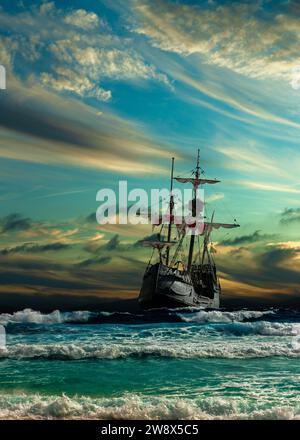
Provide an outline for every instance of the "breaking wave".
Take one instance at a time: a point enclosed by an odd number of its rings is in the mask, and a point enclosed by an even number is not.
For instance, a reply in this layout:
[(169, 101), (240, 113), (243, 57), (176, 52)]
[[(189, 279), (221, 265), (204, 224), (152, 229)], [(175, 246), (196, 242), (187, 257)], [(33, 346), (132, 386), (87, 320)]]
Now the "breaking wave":
[(98, 312), (84, 311), (62, 312), (57, 310), (47, 314), (37, 311), (28, 308), (11, 314), (7, 313), (0, 314), (0, 324), (4, 325), (9, 324), (41, 324), (45, 325), (71, 323), (110, 323), (133, 324), (161, 322), (183, 322), (199, 324), (208, 323), (224, 323), (249, 321), (262, 319), (264, 317), (274, 315), (275, 311), (271, 310), (265, 311), (258, 311), (242, 310), (233, 312), (214, 310), (210, 311), (200, 310), (195, 308), (175, 309), (153, 310), (146, 312), (137, 313), (123, 312), (114, 312), (100, 311)]
[(65, 395), (44, 397), (37, 395), (18, 395), (10, 396), (4, 395), (0, 396), (0, 419), (81, 419), (124, 420), (128, 419), (177, 420), (191, 420), (232, 419), (236, 420), (251, 419), (257, 420), (262, 419), (285, 420), (300, 419), (299, 408), (291, 406), (291, 402), (282, 402), (282, 404), (271, 407), (264, 405), (259, 405), (255, 407), (245, 399), (229, 399), (200, 396), (195, 400), (161, 397), (151, 398), (138, 395), (128, 394), (121, 397), (105, 398), (74, 397), (70, 398)]
[(51, 313), (47, 314), (43, 314), (39, 311), (35, 311), (31, 309), (24, 309), (24, 310), (16, 312), (12, 314), (6, 313), (0, 314), (0, 324), (5, 325), (9, 323), (22, 323), (45, 324), (57, 324), (74, 322), (85, 323), (89, 321), (95, 314), (95, 313), (87, 311), (61, 312), (58, 310), (56, 310)]
[(260, 319), (266, 315), (274, 314), (275, 312), (271, 310), (267, 311), (257, 311), (243, 310), (234, 312), (218, 311), (219, 310), (207, 311), (202, 310), (197, 312), (190, 315), (191, 316), (182, 314), (180, 315), (183, 321), (187, 322), (198, 323), (208, 323), (206, 322), (216, 323), (220, 322), (221, 323), (240, 322), (248, 320)]
[(210, 340), (186, 342), (181, 340), (177, 340), (169, 341), (165, 339), (156, 343), (155, 340), (144, 342), (96, 344), (92, 342), (88, 343), (62, 343), (40, 344), (20, 344), (9, 345), (5, 348), (0, 350), (0, 359), (25, 359), (66, 360), (103, 359), (144, 358), (148, 357), (188, 359), (213, 358), (243, 359), (248, 358), (285, 357), (300, 357), (300, 342), (296, 336), (293, 338), (285, 339), (282, 341), (277, 339), (269, 341), (265, 338), (261, 341), (250, 339), (237, 338), (226, 341)]

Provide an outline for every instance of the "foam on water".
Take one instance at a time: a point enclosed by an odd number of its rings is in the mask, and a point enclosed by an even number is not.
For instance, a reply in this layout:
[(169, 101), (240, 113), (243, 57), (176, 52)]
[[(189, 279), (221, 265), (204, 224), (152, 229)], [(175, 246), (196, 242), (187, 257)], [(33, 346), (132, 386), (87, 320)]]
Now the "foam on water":
[(72, 322), (87, 322), (94, 315), (93, 312), (85, 311), (63, 312), (56, 310), (51, 313), (47, 314), (43, 314), (39, 311), (35, 311), (30, 308), (10, 314), (8, 313), (0, 314), (0, 324), (5, 325), (9, 323), (23, 323), (46, 324), (58, 324)]
[(122, 323), (147, 322), (174, 322), (207, 323), (220, 323), (241, 322), (249, 320), (261, 319), (263, 316), (276, 314), (274, 310), (264, 311), (256, 311), (244, 310), (232, 312), (216, 310), (210, 311), (200, 310), (192, 307), (184, 309), (167, 309), (137, 313), (123, 312), (113, 312), (101, 311), (97, 312), (83, 311), (63, 312), (56, 310), (50, 313), (46, 314), (28, 308), (11, 314), (7, 313), (0, 314), (0, 324), (4, 325), (9, 324), (25, 323), (50, 325), (67, 323), (110, 322)]
[[(0, 418), (41, 419), (50, 418), (143, 419), (300, 419), (298, 384), (300, 349), (300, 333), (299, 312), (242, 310), (238, 311), (201, 310), (193, 308), (189, 310), (173, 310), (142, 312), (137, 314), (126, 312), (64, 312), (56, 311), (46, 314), (29, 309), (11, 314), (0, 314), (0, 324), (6, 325), (7, 345), (0, 350), (0, 375), (1, 391), (8, 394), (0, 394)], [(147, 381), (138, 377), (133, 382), (132, 371), (136, 375), (137, 370), (147, 374)], [(58, 395), (65, 390), (69, 395)], [(42, 395), (31, 394), (38, 390)], [(54, 362), (61, 359), (69, 362)], [(170, 375), (170, 365), (174, 369)]]
[(91, 341), (87, 343), (82, 342), (70, 343), (32, 344), (17, 344), (9, 345), (4, 349), (0, 350), (0, 358), (19, 359), (71, 360), (88, 359), (104, 359), (133, 358), (154, 357), (188, 359), (213, 358), (223, 358), (234, 359), (275, 357), (281, 356), (286, 357), (300, 357), (300, 344), (295, 342), (292, 338), (281, 340), (278, 339), (269, 341), (265, 339), (256, 341), (250, 338), (242, 339), (238, 341), (230, 339), (226, 341), (220, 340), (212, 340), (208, 338), (202, 341), (195, 340), (187, 344), (186, 341), (175, 340), (169, 342), (166, 338), (156, 342), (154, 338), (146, 343), (139, 341), (135, 341), (123, 343), (96, 343)]
[(4, 395), (0, 396), (0, 419), (115, 419), (120, 420), (125, 419), (182, 420), (205, 419), (288, 419), (300, 419), (300, 409), (285, 402), (280, 406), (268, 407), (264, 404), (255, 409), (252, 404), (245, 399), (238, 399), (208, 398), (201, 396), (195, 400), (181, 399), (161, 397), (151, 398), (139, 395), (128, 394), (121, 397), (92, 399), (88, 397), (49, 396), (29, 395), (23, 395), (10, 396)]
[(214, 323), (221, 322), (219, 323), (241, 322), (246, 320), (263, 318), (262, 317), (266, 315), (274, 314), (275, 312), (271, 310), (269, 311), (253, 311), (243, 310), (234, 312), (218, 311), (220, 310), (206, 311), (202, 310), (195, 313), (188, 315), (182, 314), (180, 315), (185, 322), (201, 323), (205, 323), (209, 322)]

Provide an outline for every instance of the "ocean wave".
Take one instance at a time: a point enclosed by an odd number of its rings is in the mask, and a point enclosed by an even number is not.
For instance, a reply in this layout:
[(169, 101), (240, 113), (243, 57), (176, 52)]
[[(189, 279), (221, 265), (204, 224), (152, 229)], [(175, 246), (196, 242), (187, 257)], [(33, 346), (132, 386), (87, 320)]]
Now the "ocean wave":
[(214, 326), (214, 329), (220, 332), (227, 334), (231, 334), (237, 336), (255, 335), (268, 336), (287, 336), (296, 337), (298, 334), (300, 337), (300, 324), (292, 323), (282, 323), (263, 321), (257, 322), (233, 322), (223, 325)]
[(189, 359), (206, 358), (222, 358), (235, 359), (274, 357), (300, 357), (300, 342), (296, 336), (286, 340), (285, 337), (283, 341), (273, 340), (269, 341), (265, 339), (261, 341), (250, 339), (234, 339), (224, 341), (222, 340), (210, 340), (210, 339), (186, 342), (186, 340), (175, 340), (171, 341), (166, 339), (159, 341), (154, 340), (145, 342), (141, 341), (117, 343), (85, 343), (81, 342), (75, 343), (27, 344), (17, 343), (19, 344), (9, 345), (5, 348), (0, 350), (0, 359), (18, 359), (72, 360), (98, 359), (143, 358), (147, 357)]
[(37, 324), (46, 325), (70, 323), (88, 323), (97, 324), (106, 323), (135, 324), (165, 322), (183, 322), (196, 324), (211, 323), (221, 323), (240, 322), (257, 320), (261, 319), (267, 315), (271, 316), (275, 314), (275, 310), (261, 311), (242, 310), (233, 312), (217, 310), (206, 311), (202, 309), (198, 309), (194, 308), (153, 310), (139, 313), (121, 312), (114, 311), (110, 312), (106, 311), (91, 312), (86, 310), (84, 311), (62, 312), (57, 310), (47, 314), (31, 309), (27, 309), (10, 314), (6, 313), (0, 314), (0, 324), (4, 325), (11, 324)]
[(0, 395), (0, 419), (91, 419), (114, 420), (138, 419), (155, 420), (191, 420), (232, 419), (237, 420), (250, 419), (254, 420), (263, 419), (283, 420), (300, 419), (299, 408), (293, 406), (287, 402), (271, 407), (260, 405), (256, 402), (256, 408), (245, 399), (236, 399), (214, 398), (202, 396), (195, 400), (182, 399), (166, 397), (147, 397), (139, 395), (128, 394), (121, 397), (107, 398), (73, 397), (71, 398), (65, 395), (57, 396), (24, 395)]
[(94, 312), (86, 311), (60, 312), (58, 309), (48, 314), (44, 314), (39, 311), (36, 311), (28, 308), (21, 311), (18, 311), (12, 314), (6, 313), (0, 314), (0, 325), (6, 325), (9, 323), (22, 323), (45, 324), (59, 324), (64, 323), (77, 322), (84, 323), (89, 321), (95, 314)]
[(248, 320), (260, 319), (266, 315), (271, 315), (275, 313), (273, 310), (265, 311), (256, 311), (244, 310), (232, 312), (222, 311), (217, 310), (207, 311), (201, 310), (199, 311), (188, 315), (180, 314), (181, 317), (184, 322), (199, 323), (216, 323), (220, 322), (221, 323), (240, 322)]

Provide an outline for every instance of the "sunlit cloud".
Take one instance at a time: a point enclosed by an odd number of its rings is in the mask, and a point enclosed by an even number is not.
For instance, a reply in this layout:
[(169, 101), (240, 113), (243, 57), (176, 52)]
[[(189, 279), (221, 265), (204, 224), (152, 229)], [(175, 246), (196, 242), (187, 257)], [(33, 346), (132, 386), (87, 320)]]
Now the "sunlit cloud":
[(193, 54), (200, 54), (205, 64), (212, 64), (235, 71), (240, 74), (256, 78), (267, 77), (284, 79), (288, 81), (291, 79), (291, 70), (299, 61), (298, 47), (300, 40), (300, 36), (297, 18), (290, 14), (287, 8), (283, 6), (282, 13), (275, 15), (272, 10), (261, 15), (262, 9), (260, 2), (248, 3), (239, 3), (217, 4), (210, 2), (197, 5), (175, 4), (165, 0), (143, 1), (133, 1), (138, 18), (133, 31), (148, 37), (153, 45), (165, 51), (172, 52), (185, 56)]

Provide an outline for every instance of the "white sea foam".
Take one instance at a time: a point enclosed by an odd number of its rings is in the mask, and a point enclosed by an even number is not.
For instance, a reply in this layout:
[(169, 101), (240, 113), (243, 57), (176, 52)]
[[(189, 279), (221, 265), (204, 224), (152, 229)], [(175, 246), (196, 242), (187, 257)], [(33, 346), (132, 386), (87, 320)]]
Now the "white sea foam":
[(264, 406), (256, 408), (251, 407), (246, 400), (231, 400), (223, 398), (208, 398), (202, 396), (195, 400), (180, 399), (163, 397), (150, 398), (139, 395), (128, 394), (121, 397), (92, 399), (88, 397), (78, 397), (70, 398), (64, 395), (44, 397), (37, 395), (27, 396), (23, 394), (19, 396), (15, 395), (11, 396), (4, 395), (0, 396), (0, 419), (115, 419), (119, 420), (130, 419), (176, 420), (213, 419), (289, 419), (299, 419), (300, 415), (296, 408), (287, 403), (269, 408)]
[(276, 336), (289, 336), (293, 337), (299, 335), (300, 335), (300, 324), (294, 323), (280, 323), (264, 321), (260, 321), (256, 322), (237, 322), (227, 323), (223, 325), (215, 326), (214, 328), (221, 332), (238, 336), (249, 335)]
[[(105, 318), (114, 317), (127, 316), (133, 319), (136, 317), (141, 318), (144, 314), (135, 314), (128, 312), (112, 312), (102, 311), (98, 312), (84, 311), (63, 312), (56, 310), (47, 314), (34, 310), (28, 308), (11, 314), (7, 313), (0, 314), (0, 324), (5, 325), (8, 323), (23, 323), (46, 324), (58, 324), (72, 322), (88, 322), (90, 318), (95, 317)], [(234, 312), (218, 311), (207, 311), (194, 308), (187, 308), (185, 309), (165, 309), (171, 314), (178, 317), (184, 322), (199, 323), (218, 323), (241, 322), (253, 319), (259, 319), (265, 315), (276, 313), (272, 310), (266, 311), (253, 311), (243, 310)], [(168, 313), (164, 316), (168, 317)]]
[(5, 325), (9, 323), (24, 323), (47, 324), (55, 324), (71, 322), (87, 322), (94, 313), (87, 311), (61, 312), (58, 309), (48, 314), (43, 314), (39, 311), (36, 311), (28, 308), (21, 311), (16, 312), (12, 314), (6, 313), (0, 314), (0, 324)]
[(218, 322), (222, 323), (239, 322), (252, 319), (258, 319), (266, 315), (270, 314), (274, 314), (275, 312), (271, 310), (267, 311), (252, 311), (244, 310), (232, 312), (220, 311), (216, 310), (210, 311), (206, 311), (202, 310), (195, 313), (187, 314), (179, 314), (183, 321), (187, 322), (202, 323), (212, 322), (218, 323)]
[(166, 338), (159, 340), (152, 338), (145, 340), (122, 341), (92, 342), (87, 343), (83, 342), (70, 343), (24, 344), (20, 343), (12, 345), (8, 345), (0, 353), (0, 358), (21, 359), (73, 360), (84, 359), (113, 359), (135, 357), (161, 357), (185, 359), (210, 358), (235, 358), (239, 359), (248, 358), (258, 358), (279, 356), (288, 357), (300, 357), (300, 344), (293, 344), (293, 338), (285, 338), (281, 337), (269, 340), (265, 337), (260, 340), (249, 337), (244, 338), (233, 338), (226, 340), (226, 343), (218, 338), (202, 338), (189, 341), (177, 339), (170, 340)]

